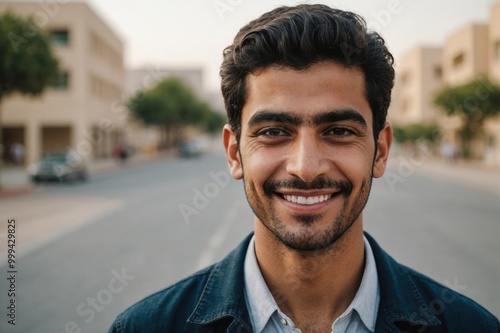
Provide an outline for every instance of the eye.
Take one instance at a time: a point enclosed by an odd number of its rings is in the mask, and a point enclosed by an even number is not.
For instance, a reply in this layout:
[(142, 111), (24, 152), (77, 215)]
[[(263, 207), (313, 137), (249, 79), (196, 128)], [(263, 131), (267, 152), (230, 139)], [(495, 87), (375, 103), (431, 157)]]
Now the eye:
[(327, 135), (332, 135), (338, 137), (347, 137), (354, 134), (354, 131), (344, 127), (333, 127), (326, 132)]
[(283, 130), (279, 128), (267, 128), (260, 131), (259, 131), (258, 135), (261, 136), (269, 137), (270, 138), (284, 136), (288, 134)]

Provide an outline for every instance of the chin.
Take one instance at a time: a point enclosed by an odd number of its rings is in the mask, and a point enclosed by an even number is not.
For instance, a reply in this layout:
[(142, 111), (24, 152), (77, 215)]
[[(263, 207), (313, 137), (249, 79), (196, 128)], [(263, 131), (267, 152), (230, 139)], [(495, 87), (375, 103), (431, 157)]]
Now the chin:
[(334, 226), (326, 227), (322, 227), (320, 226), (317, 218), (307, 217), (309, 218), (303, 218), (297, 222), (301, 224), (298, 228), (280, 228), (277, 230), (271, 230), (276, 238), (289, 249), (300, 251), (311, 251), (324, 250), (333, 247), (338, 240), (345, 233)]

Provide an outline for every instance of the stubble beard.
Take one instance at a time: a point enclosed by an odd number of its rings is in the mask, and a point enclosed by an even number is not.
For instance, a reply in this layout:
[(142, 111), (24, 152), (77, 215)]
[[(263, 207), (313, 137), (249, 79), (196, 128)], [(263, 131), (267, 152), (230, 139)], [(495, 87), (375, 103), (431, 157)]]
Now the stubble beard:
[[(340, 211), (327, 228), (320, 233), (313, 233), (312, 228), (318, 221), (324, 218), (324, 214), (311, 214), (295, 215), (291, 217), (302, 225), (299, 232), (293, 232), (287, 227), (287, 223), (280, 218), (271, 202), (276, 199), (273, 194), (269, 195), (269, 190), (273, 188), (264, 189), (265, 196), (270, 204), (268, 210), (258, 197), (256, 188), (253, 183), (247, 182), (246, 178), (243, 176), (244, 187), (247, 200), (255, 215), (268, 230), (275, 236), (277, 240), (290, 249), (298, 251), (314, 251), (331, 249), (344, 234), (349, 230), (360, 215), (367, 202), (371, 188), (372, 182), (372, 172), (370, 172), (368, 177), (364, 178), (358, 193), (355, 198), (352, 198), (352, 184), (345, 182), (334, 182), (343, 189), (338, 195), (343, 197), (344, 202)], [(308, 185), (298, 186), (298, 189), (304, 189), (304, 187), (315, 188), (327, 188), (332, 181), (323, 181), (319, 180), (313, 185)], [(349, 207), (350, 199), (351, 198), (351, 207)]]

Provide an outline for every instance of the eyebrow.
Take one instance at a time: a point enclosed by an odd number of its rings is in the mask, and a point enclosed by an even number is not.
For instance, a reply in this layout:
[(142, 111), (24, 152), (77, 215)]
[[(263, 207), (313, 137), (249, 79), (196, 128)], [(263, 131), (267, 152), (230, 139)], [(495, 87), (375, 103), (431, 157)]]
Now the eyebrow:
[[(252, 127), (262, 123), (273, 122), (288, 124), (295, 126), (298, 126), (304, 123), (304, 120), (296, 114), (286, 112), (269, 110), (261, 110), (252, 115), (248, 122), (248, 126)], [(353, 121), (361, 125), (365, 130), (368, 127), (365, 118), (356, 110), (350, 108), (338, 109), (312, 116), (312, 123), (316, 126), (326, 123), (330, 123), (347, 120)]]
[(288, 113), (277, 111), (263, 110), (259, 111), (252, 115), (248, 122), (248, 127), (252, 127), (262, 123), (273, 122), (283, 123), (292, 125), (297, 126), (301, 124), (302, 120), (296, 115)]
[(360, 125), (366, 130), (368, 126), (364, 117), (359, 112), (355, 110), (350, 108), (343, 109), (335, 110), (313, 116), (313, 121), (314, 125), (319, 125), (325, 123), (330, 123), (334, 122), (347, 120), (356, 122)]

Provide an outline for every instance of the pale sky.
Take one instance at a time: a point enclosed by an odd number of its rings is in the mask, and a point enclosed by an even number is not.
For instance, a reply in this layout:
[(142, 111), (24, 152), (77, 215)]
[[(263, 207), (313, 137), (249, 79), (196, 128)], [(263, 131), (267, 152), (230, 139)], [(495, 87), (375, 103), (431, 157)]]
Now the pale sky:
[(140, 0), (87, 0), (91, 5), (109, 24), (125, 43), (125, 64), (130, 68), (149, 66), (181, 67), (196, 66), (204, 69), (204, 85), (207, 90), (216, 91), (220, 88), (218, 72), (221, 61), (223, 48), (231, 43), (234, 36), (243, 25), (267, 11), (281, 5), (294, 5), (300, 3), (322, 3), (338, 8), (350, 10), (362, 15), (371, 27), (382, 35), (396, 59), (407, 51), (419, 45), (439, 46), (451, 32), (471, 22), (487, 22), (491, 5), (495, 0), (354, 0), (316, 1), (282, 0)]

